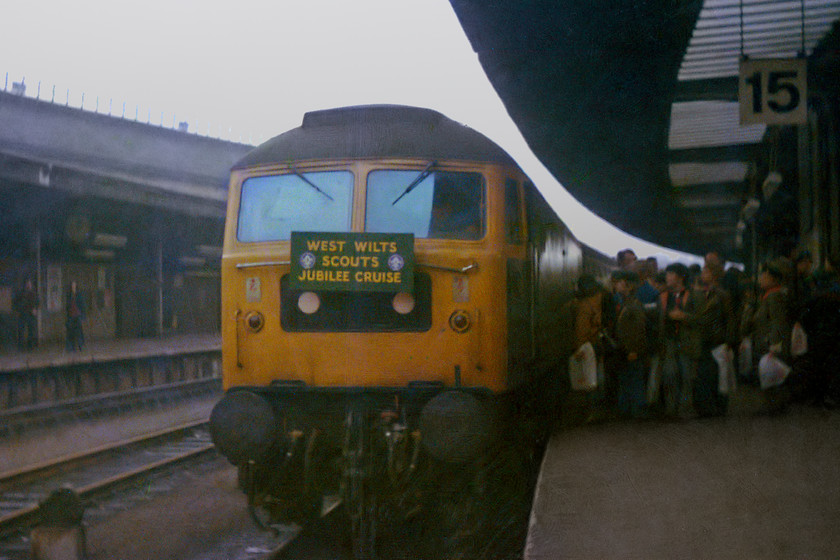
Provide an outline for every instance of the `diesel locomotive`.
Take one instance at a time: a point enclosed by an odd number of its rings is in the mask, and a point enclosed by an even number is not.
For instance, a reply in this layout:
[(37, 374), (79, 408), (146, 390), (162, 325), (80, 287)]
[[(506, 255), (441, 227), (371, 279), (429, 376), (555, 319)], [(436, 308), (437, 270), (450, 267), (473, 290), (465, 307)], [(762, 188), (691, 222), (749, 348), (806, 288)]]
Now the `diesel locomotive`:
[(238, 469), (250, 512), (263, 524), (318, 515), (327, 496), (336, 496), (342, 503), (358, 556), (368, 556), (384, 523), (407, 517), (435, 502), (446, 469), (457, 473), (465, 487), (481, 476), (494, 449), (513, 434), (545, 425), (560, 397), (553, 377), (570, 327), (556, 313), (583, 271), (599, 274), (610, 268), (609, 259), (577, 241), (510, 156), (487, 137), (430, 109), (382, 105), (350, 107), (306, 113), (301, 126), (259, 145), (232, 168), (222, 264), (223, 397), (211, 414), (211, 433), (216, 446)]

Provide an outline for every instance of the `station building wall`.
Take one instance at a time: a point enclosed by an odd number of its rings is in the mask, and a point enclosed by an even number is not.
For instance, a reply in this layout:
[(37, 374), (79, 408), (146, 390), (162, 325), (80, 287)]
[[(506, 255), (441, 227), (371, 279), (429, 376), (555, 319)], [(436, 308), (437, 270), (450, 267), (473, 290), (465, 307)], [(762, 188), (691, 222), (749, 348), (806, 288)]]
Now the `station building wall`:
[[(84, 298), (85, 314), (83, 329), (86, 341), (128, 338), (154, 337), (160, 333), (158, 315), (162, 305), (162, 334), (211, 333), (220, 331), (220, 280), (218, 272), (188, 271), (167, 272), (164, 276), (162, 299), (154, 272), (140, 263), (129, 264), (61, 262), (42, 262), (39, 310), (39, 342), (43, 345), (63, 344), (66, 339), (66, 298), (71, 282), (75, 281)], [(37, 284), (38, 276), (36, 266), (29, 260), (0, 258), (0, 351), (11, 352), (16, 350), (17, 318), (12, 305), (14, 295), (29, 277)]]
[[(114, 280), (114, 266), (110, 264), (43, 262), (40, 278), (41, 286), (39, 290), (39, 340), (41, 344), (63, 343), (66, 339), (66, 314), (67, 296), (71, 283), (75, 281), (84, 301), (85, 313), (82, 325), (86, 341), (115, 338), (116, 328)], [(15, 348), (17, 333), (17, 318), (12, 305), (14, 296), (28, 278), (32, 279), (37, 288), (38, 278), (36, 267), (29, 262), (15, 259), (1, 259), (0, 264), (0, 348), (8, 349)]]

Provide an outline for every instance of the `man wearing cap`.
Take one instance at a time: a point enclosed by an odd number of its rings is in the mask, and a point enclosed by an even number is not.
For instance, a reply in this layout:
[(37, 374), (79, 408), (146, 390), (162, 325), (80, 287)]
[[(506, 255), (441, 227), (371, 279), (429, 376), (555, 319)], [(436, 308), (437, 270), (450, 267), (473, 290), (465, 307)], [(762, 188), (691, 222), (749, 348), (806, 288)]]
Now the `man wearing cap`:
[[(790, 363), (790, 337), (792, 325), (790, 321), (789, 296), (787, 286), (793, 276), (793, 266), (790, 260), (782, 257), (767, 261), (762, 265), (758, 278), (758, 287), (761, 293), (757, 307), (748, 327), (751, 332), (756, 364), (766, 353), (771, 353), (785, 363)], [(767, 388), (764, 391), (769, 411), (775, 413), (783, 411), (787, 403), (787, 390), (781, 386)]]
[(701, 271), (700, 278), (701, 290), (697, 293), (698, 301), (697, 326), (701, 344), (701, 352), (697, 364), (697, 377), (695, 391), (695, 405), (700, 416), (712, 416), (725, 414), (729, 398), (719, 392), (721, 371), (713, 355), (713, 349), (726, 344), (730, 349), (736, 346), (737, 332), (731, 298), (728, 292), (720, 286), (720, 279), (723, 275), (722, 267), (717, 261), (707, 260)]
[(791, 262), (783, 256), (766, 262), (761, 268), (758, 278), (758, 286), (761, 293), (759, 303), (753, 321), (753, 328), (754, 334), (753, 341), (756, 355), (760, 356), (771, 351), (783, 360), (788, 358), (789, 344), (789, 339), (791, 328), (789, 317), (789, 296), (787, 285), (790, 281), (793, 273), (793, 268)]

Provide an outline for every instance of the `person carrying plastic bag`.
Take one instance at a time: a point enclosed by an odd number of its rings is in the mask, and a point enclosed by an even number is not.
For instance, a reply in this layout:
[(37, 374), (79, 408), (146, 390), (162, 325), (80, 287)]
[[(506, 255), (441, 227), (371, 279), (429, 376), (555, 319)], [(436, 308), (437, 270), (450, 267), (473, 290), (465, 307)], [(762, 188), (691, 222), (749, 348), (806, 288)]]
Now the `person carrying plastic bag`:
[(585, 395), (582, 399), (573, 397), (572, 401), (583, 400), (585, 423), (596, 419), (599, 398), (598, 389), (598, 370), (602, 352), (600, 348), (600, 334), (602, 330), (602, 313), (604, 298), (604, 288), (590, 275), (583, 275), (578, 279), (574, 298), (570, 303), (571, 317), (574, 324), (574, 332), (573, 349), (568, 361), (569, 382), (573, 395)]
[(734, 375), (730, 376), (730, 372), (734, 369), (732, 348), (735, 344), (737, 331), (730, 293), (720, 286), (720, 279), (723, 275), (722, 265), (711, 261), (702, 268), (697, 293), (697, 305), (696, 322), (701, 345), (700, 353), (697, 363), (697, 378), (695, 386), (695, 407), (700, 416), (716, 416), (726, 414), (729, 396), (734, 390)]
[(792, 276), (793, 266), (788, 259), (780, 257), (766, 262), (762, 265), (758, 278), (758, 287), (761, 293), (756, 310), (750, 321), (750, 333), (753, 346), (753, 357), (758, 360), (759, 379), (768, 412), (777, 413), (784, 411), (790, 399), (789, 392), (784, 382), (787, 374), (779, 364), (786, 367), (789, 373), (791, 324), (789, 311), (789, 299), (787, 285)]

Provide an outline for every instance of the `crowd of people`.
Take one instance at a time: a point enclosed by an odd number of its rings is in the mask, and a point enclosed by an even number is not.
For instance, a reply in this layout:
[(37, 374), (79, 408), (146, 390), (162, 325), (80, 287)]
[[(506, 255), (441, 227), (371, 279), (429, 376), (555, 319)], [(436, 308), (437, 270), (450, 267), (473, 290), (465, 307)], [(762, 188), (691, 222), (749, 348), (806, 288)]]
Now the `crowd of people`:
[[(836, 340), (840, 329), (840, 281), (830, 265), (817, 272), (810, 252), (802, 249), (791, 258), (779, 257), (764, 261), (754, 279), (735, 266), (726, 267), (718, 252), (708, 252), (702, 266), (671, 263), (661, 272), (655, 258), (639, 260), (630, 248), (617, 253), (617, 268), (605, 283), (587, 274), (578, 278), (575, 296), (567, 305), (575, 326), (568, 363), (570, 376), (583, 375), (592, 381), (571, 381), (572, 393), (586, 393), (587, 422), (607, 417), (684, 419), (726, 415), (731, 395), (744, 383), (760, 390), (766, 413), (781, 413), (794, 400), (833, 408), (840, 399), (840, 350)], [(579, 374), (585, 359), (592, 373)]]

